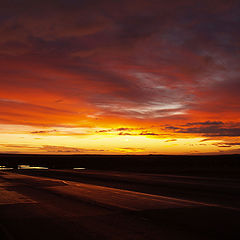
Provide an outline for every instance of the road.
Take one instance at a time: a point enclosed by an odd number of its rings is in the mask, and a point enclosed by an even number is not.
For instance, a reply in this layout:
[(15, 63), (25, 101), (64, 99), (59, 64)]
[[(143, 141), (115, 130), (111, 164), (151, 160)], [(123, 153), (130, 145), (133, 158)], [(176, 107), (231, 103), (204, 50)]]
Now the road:
[(240, 216), (239, 199), (239, 179), (227, 179), (192, 177), (167, 175), (127, 173), (95, 171), (50, 170), (48, 171), (20, 171), (21, 174), (14, 172), (0, 171), (0, 239), (85, 239), (112, 239), (116, 240), (135, 239), (160, 239), (169, 240), (182, 239), (186, 240), (211, 239), (239, 239)]

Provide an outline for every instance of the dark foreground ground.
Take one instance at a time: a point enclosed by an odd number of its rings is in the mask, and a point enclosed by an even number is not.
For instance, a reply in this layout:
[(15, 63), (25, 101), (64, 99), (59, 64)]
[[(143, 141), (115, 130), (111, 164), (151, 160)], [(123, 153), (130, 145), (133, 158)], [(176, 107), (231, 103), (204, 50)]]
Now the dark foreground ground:
[(47, 167), (51, 169), (70, 169), (78, 167), (94, 170), (117, 171), (126, 172), (172, 174), (181, 175), (208, 176), (233, 177), (239, 176), (240, 172), (240, 155), (214, 155), (208, 156), (178, 155), (180, 156), (172, 155), (48, 155), (0, 154), (0, 166), (4, 165), (10, 167), (17, 168), (17, 166), (27, 164), (27, 165), (36, 166)]
[(120, 171), (98, 170), (53, 170), (28, 170), (0, 171), (0, 239), (22, 239), (26, 240), (39, 239), (81, 239), (85, 240), (96, 239), (132, 240), (149, 239), (177, 240), (181, 239), (188, 240), (240, 239), (240, 203), (239, 199), (240, 179), (237, 174), (230, 174), (222, 176), (218, 173), (210, 176), (202, 171), (201, 177), (199, 174), (185, 176), (178, 174), (145, 173)]

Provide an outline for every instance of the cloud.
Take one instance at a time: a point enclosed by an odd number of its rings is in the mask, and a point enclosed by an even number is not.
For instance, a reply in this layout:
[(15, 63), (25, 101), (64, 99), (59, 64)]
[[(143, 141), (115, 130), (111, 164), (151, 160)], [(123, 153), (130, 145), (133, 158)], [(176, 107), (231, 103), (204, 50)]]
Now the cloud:
[(161, 136), (159, 135), (163, 136), (163, 134), (161, 134), (150, 131), (151, 128), (147, 129), (148, 128), (128, 128), (123, 127), (119, 128), (105, 129), (97, 131), (96, 133), (100, 133), (115, 134), (115, 133), (121, 136)]
[(180, 133), (195, 133), (202, 134), (205, 136), (210, 136), (227, 137), (235, 137), (240, 136), (240, 128), (219, 128), (215, 126), (213, 127), (204, 127), (190, 128), (184, 129), (177, 131)]
[(126, 135), (130, 136), (134, 134), (132, 134), (127, 132), (121, 132), (117, 135), (127, 136)]
[(14, 152), (21, 152), (42, 153), (46, 153), (71, 154), (91, 154), (102, 153), (106, 151), (107, 150), (101, 149), (92, 149), (73, 147), (63, 146), (49, 145), (37, 146), (33, 146), (29, 144), (0, 144), (0, 146), (4, 148), (4, 152), (12, 152), (12, 148), (13, 149), (17, 150)]
[(21, 149), (24, 149), (22, 148), (27, 149), (37, 149), (38, 147), (30, 145), (31, 144), (17, 144), (19, 145), (15, 144), (0, 144), (0, 146), (4, 147), (5, 148)]
[[(166, 130), (171, 130), (175, 132), (175, 133), (190, 134), (198, 134), (207, 137), (239, 137), (240, 135), (240, 125), (237, 121), (237, 123), (226, 123), (215, 121), (206, 121), (208, 122), (203, 122), (187, 123), (183, 125), (178, 127), (174, 127), (170, 126), (165, 127)], [(205, 139), (201, 141), (207, 141), (210, 139)], [(194, 126), (197, 125), (196, 127), (188, 127), (190, 126)]]
[(49, 145), (45, 145), (39, 148), (39, 150), (41, 150), (45, 152), (54, 153), (89, 153), (104, 152), (104, 150), (94, 149), (78, 148), (74, 147), (58, 146)]
[(123, 148), (115, 148), (116, 151), (124, 152), (128, 153), (128, 152), (132, 153), (131, 152), (135, 153), (138, 152), (143, 152), (146, 150), (143, 148), (137, 148), (129, 147), (125, 147)]
[(97, 131), (97, 133), (105, 133), (114, 132), (118, 132), (121, 131), (119, 132), (126, 131), (133, 131), (143, 129), (141, 128), (132, 128), (120, 127), (122, 128), (117, 128), (105, 129)]
[(38, 134), (42, 135), (43, 133), (43, 135), (46, 134), (56, 133), (56, 132), (55, 128), (54, 130), (46, 130), (34, 131), (30, 133), (33, 134)]
[(222, 150), (218, 150), (220, 151), (217, 153), (224, 154), (240, 154), (240, 148), (237, 149), (225, 150), (220, 149)]
[(240, 146), (240, 143), (238, 142), (220, 142), (218, 143), (214, 143), (214, 145), (216, 145), (218, 147), (229, 147)]
[(151, 132), (144, 131), (142, 132), (138, 135), (152, 136), (158, 136), (159, 134)]
[[(230, 123), (239, 121), (240, 98), (239, 67), (240, 58), (239, 53), (239, 1), (203, 1), (196, 3), (187, 0), (177, 1), (133, 0), (99, 1), (95, 0), (83, 1), (32, 1), (24, 0), (20, 2), (7, 0), (2, 3), (0, 11), (0, 97), (0, 122), (5, 123), (37, 126), (41, 128), (67, 125), (96, 127), (102, 129), (91, 134), (107, 133), (105, 134), (160, 136), (160, 134), (172, 134), (177, 136), (232, 137), (240, 137), (240, 127)], [(52, 130), (29, 131), (33, 134), (50, 134)], [(152, 129), (151, 125), (161, 125), (160, 129)]]
[(207, 121), (203, 122), (193, 122), (185, 124), (184, 126), (190, 126), (199, 125), (203, 125), (204, 127), (204, 125), (208, 126), (215, 125), (221, 125), (225, 124), (221, 121)]
[(170, 142), (177, 141), (177, 139), (169, 139), (164, 142)]

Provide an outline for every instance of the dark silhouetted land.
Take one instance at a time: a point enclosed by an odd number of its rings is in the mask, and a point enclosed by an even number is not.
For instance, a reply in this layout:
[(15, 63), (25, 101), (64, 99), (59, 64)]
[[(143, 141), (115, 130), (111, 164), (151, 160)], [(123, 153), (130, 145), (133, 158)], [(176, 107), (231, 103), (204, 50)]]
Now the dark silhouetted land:
[[(66, 156), (48, 155), (10, 155), (2, 154), (0, 165), (5, 165), (14, 168), (9, 171), (0, 171), (0, 239), (32, 240), (45, 239), (77, 239), (90, 240), (94, 239), (131, 240), (159, 239), (170, 240), (188, 240), (239, 239), (240, 193), (239, 155), (209, 156), (163, 156), (158, 155), (140, 156), (102, 156), (82, 155)], [(50, 169), (17, 169), (17, 165), (26, 165), (47, 167)]]
[(103, 170), (135, 172), (156, 173), (169, 173), (178, 174), (210, 175), (219, 174), (222, 176), (235, 176), (239, 175), (240, 167), (240, 155), (215, 155), (205, 156), (183, 155), (108, 155), (35, 155), (27, 154), (29, 155), (19, 154), (0, 154), (0, 165), (5, 165), (11, 167), (17, 168), (17, 165), (25, 164), (33, 166), (38, 166), (47, 167), (51, 169), (70, 169), (79, 167), (94, 170)]

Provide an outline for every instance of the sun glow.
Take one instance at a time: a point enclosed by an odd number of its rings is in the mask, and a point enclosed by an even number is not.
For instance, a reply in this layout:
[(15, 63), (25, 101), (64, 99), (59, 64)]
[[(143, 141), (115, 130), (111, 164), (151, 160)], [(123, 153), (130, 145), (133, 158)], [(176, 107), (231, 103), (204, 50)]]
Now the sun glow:
[(204, 138), (200, 137), (180, 137), (174, 138), (166, 134), (153, 132), (153, 129), (131, 128), (111, 128), (107, 129), (97, 128), (72, 128), (72, 129), (60, 127), (60, 128), (40, 130), (39, 128), (15, 125), (15, 129), (9, 130), (10, 126), (6, 124), (5, 131), (3, 127), (0, 133), (0, 151), (7, 153), (29, 153), (52, 154), (125, 154), (129, 153), (134, 154), (193, 154), (211, 152), (218, 152), (217, 140), (207, 141), (203, 142)]

